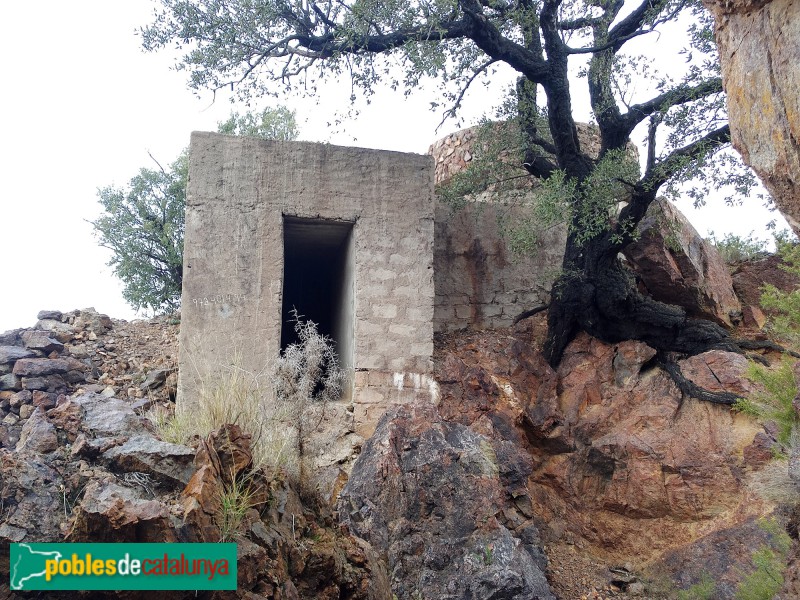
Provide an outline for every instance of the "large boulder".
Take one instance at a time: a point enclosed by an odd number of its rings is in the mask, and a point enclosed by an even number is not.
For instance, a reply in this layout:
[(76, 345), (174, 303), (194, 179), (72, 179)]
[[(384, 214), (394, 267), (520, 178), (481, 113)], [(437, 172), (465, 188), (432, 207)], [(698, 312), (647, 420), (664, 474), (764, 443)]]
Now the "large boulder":
[(41, 408), (36, 408), (27, 420), (22, 428), (19, 440), (16, 447), (17, 451), (27, 451), (39, 454), (44, 454), (55, 451), (59, 446), (55, 428), (49, 421)]
[(660, 198), (652, 203), (638, 227), (640, 238), (626, 247), (624, 253), (649, 294), (658, 300), (685, 308), (690, 316), (710, 319), (724, 326), (731, 326), (741, 311), (741, 305), (733, 289), (732, 280), (726, 265), (714, 247), (703, 239), (680, 211), (665, 199)]
[(143, 498), (144, 490), (136, 486), (125, 487), (111, 482), (92, 481), (87, 485), (80, 503), (76, 509), (72, 523), (66, 537), (67, 542), (135, 542), (148, 543), (177, 541), (175, 531), (171, 525), (168, 508), (160, 500)]
[(129, 473), (139, 472), (145, 473), (169, 484), (183, 486), (188, 483), (194, 471), (193, 463), (195, 455), (194, 451), (187, 447), (158, 440), (149, 435), (138, 435), (132, 437), (121, 445), (112, 447), (104, 452), (103, 457), (111, 466), (115, 470), (119, 470)]
[(765, 284), (769, 284), (785, 292), (790, 292), (800, 287), (800, 278), (781, 268), (782, 261), (779, 255), (774, 254), (743, 262), (737, 265), (732, 275), (734, 289), (743, 305), (759, 306), (762, 293), (762, 288)]
[(742, 155), (745, 162), (755, 170), (775, 199), (776, 204), (796, 233), (800, 232), (800, 71), (796, 68), (800, 57), (800, 4), (792, 0), (703, 0), (715, 16), (715, 35), (719, 47), (723, 85), (725, 89), (733, 144)]
[(509, 441), (504, 442), (460, 424), (443, 419), (434, 406), (425, 403), (393, 408), (381, 420), (374, 435), (366, 444), (340, 497), (339, 506), (340, 517), (356, 535), (368, 541), (378, 551), (388, 554), (394, 591), (398, 599), (407, 600), (419, 596), (427, 598), (467, 598), (554, 599), (544, 574), (546, 563), (530, 510), (516, 510), (506, 489), (508, 482), (523, 482), (533, 469), (530, 459)]
[[(705, 536), (724, 530), (730, 538), (750, 536), (753, 520), (772, 513), (773, 503), (758, 493), (764, 462), (748, 460), (748, 448), (753, 449), (769, 433), (753, 419), (720, 406), (683, 396), (668, 374), (654, 364), (655, 350), (638, 341), (607, 344), (581, 333), (567, 348), (557, 373), (548, 366), (522, 325), (511, 336), (472, 334), (444, 352), (437, 371), (442, 397), (435, 411), (446, 423), (424, 414), (417, 419), (395, 415), (393, 435), (373, 438), (365, 448), (365, 464), (380, 458), (373, 479), (382, 478), (388, 492), (400, 486), (431, 510), (444, 503), (422, 487), (438, 467), (415, 468), (413, 483), (401, 475), (412, 466), (406, 459), (399, 469), (393, 456), (411, 457), (424, 449), (426, 429), (441, 429), (446, 441), (470, 439), (475, 433), (485, 437), (484, 447), (493, 448), (505, 495), (474, 476), (460, 484), (471, 491), (470, 505), (493, 505), (495, 518), (514, 535), (520, 535), (519, 515), (532, 517), (551, 557), (554, 548), (567, 548), (566, 555), (601, 556), (617, 565), (629, 563), (634, 571), (672, 551), (676, 565), (692, 564), (685, 558), (703, 553), (729, 582), (744, 576), (738, 566), (749, 560), (752, 549), (745, 544), (715, 547)], [(407, 564), (416, 565), (396, 550), (420, 528), (430, 527), (422, 516), (404, 517), (405, 501), (401, 492), (390, 492), (398, 497), (363, 494), (357, 513), (349, 504), (344, 508), (356, 530), (388, 531), (389, 562), (395, 578)], [(686, 378), (712, 389), (746, 393), (752, 389), (744, 379), (745, 361), (739, 355), (714, 351), (680, 362)], [(564, 593), (575, 583), (557, 558), (548, 572), (552, 587), (563, 597), (582, 597), (580, 593)], [(437, 460), (458, 470), (473, 463), (443, 442)], [(674, 582), (680, 585), (702, 575), (703, 563), (697, 563)], [(364, 478), (358, 462), (344, 495)], [(458, 486), (451, 481), (446, 492), (459, 500)], [(453, 422), (467, 427), (473, 435), (459, 433)], [(456, 530), (469, 541), (475, 534)], [(439, 522), (449, 524), (446, 511)]]

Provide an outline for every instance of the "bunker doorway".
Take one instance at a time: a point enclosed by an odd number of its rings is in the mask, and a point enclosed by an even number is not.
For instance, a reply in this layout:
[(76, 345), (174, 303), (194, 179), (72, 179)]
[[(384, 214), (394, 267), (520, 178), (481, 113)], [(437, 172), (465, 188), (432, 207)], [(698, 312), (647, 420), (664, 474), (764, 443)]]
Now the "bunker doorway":
[(297, 340), (294, 325), (293, 308), (303, 318), (317, 323), (320, 332), (333, 339), (340, 366), (348, 369), (352, 368), (354, 340), (354, 284), (353, 280), (355, 267), (353, 243), (353, 222), (319, 219), (309, 219), (283, 216), (284, 257), (281, 344), (282, 350)]

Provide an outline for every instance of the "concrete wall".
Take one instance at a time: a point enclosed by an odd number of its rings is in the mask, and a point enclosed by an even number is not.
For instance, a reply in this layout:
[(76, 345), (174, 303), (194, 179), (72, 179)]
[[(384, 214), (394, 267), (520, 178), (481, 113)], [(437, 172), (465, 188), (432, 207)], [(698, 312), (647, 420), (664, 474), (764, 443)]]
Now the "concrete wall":
[[(435, 305), (434, 328), (438, 333), (468, 328), (493, 328), (510, 326), (517, 315), (526, 310), (548, 302), (552, 284), (561, 266), (566, 238), (566, 225), (540, 232), (540, 243), (535, 255), (517, 256), (509, 249), (507, 239), (501, 234), (500, 219), (513, 224), (529, 217), (525, 204), (535, 198), (536, 191), (530, 179), (522, 179), (518, 188), (507, 192), (487, 192), (454, 213), (450, 206), (437, 201), (435, 212)], [(437, 141), (428, 149), (435, 162), (435, 180), (437, 184), (445, 183), (457, 173), (467, 168), (476, 155), (476, 128), (469, 128), (454, 133)], [(580, 139), (591, 154), (599, 148), (599, 136), (595, 128), (579, 124)]]
[(553, 281), (561, 266), (566, 238), (566, 226), (555, 228), (542, 234), (541, 243), (534, 256), (517, 256), (510, 250), (506, 239), (501, 233), (499, 218), (515, 221), (523, 218), (526, 211), (524, 206), (502, 204), (503, 198), (488, 194), (483, 196), (483, 201), (469, 203), (455, 212), (447, 205), (437, 201), (435, 213), (435, 242), (434, 253), (435, 275), (435, 297), (434, 328), (437, 333), (469, 328), (489, 328), (508, 327), (521, 312), (548, 302)]
[(279, 352), (283, 271), (283, 215), (352, 221), (352, 255), (345, 260), (353, 275), (352, 322), (353, 336), (352, 353), (355, 376), (353, 427), (363, 435), (371, 434), (376, 406), (428, 393), (433, 347), (433, 241), (434, 237), (433, 166), (431, 157), (300, 142), (275, 142), (207, 133), (192, 133), (190, 151), (190, 175), (187, 197), (180, 358), (179, 404), (197, 402), (200, 387), (233, 364), (251, 374), (259, 374)]

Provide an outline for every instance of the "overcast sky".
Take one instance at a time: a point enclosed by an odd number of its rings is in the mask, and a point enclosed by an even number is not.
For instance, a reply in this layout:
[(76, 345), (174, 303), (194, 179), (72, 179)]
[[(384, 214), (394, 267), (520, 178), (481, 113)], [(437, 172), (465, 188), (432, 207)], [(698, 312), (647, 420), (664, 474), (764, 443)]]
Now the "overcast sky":
[[(130, 319), (136, 316), (121, 297), (121, 285), (106, 265), (110, 255), (97, 246), (89, 221), (98, 217), (97, 188), (112, 184), (122, 186), (143, 166), (152, 167), (148, 151), (162, 163), (170, 163), (187, 144), (192, 130), (214, 130), (234, 107), (225, 99), (197, 98), (186, 86), (184, 74), (171, 70), (174, 54), (145, 54), (135, 30), (150, 20), (155, 4), (149, 0), (111, 2), (107, 0), (41, 1), (5, 3), (0, 31), (0, 54), (3, 58), (3, 87), (0, 96), (0, 112), (4, 119), (3, 141), (0, 145), (0, 255), (5, 263), (0, 285), (0, 331), (34, 325), (37, 311), (44, 309), (70, 310), (92, 306), (112, 317)], [(459, 128), (453, 122), (436, 131), (441, 116), (427, 110), (436, 91), (424, 91), (406, 100), (390, 92), (379, 93), (355, 121), (345, 122), (344, 131), (333, 132), (325, 126), (334, 116), (334, 107), (348, 105), (349, 88), (328, 86), (319, 105), (293, 100), (288, 104), (297, 110), (303, 140), (423, 153), (433, 141)], [(747, 210), (723, 208), (719, 200), (698, 211), (679, 205), (702, 234), (711, 228), (718, 234), (731, 231), (743, 236), (753, 229), (759, 232), (774, 215), (761, 211), (754, 201)], [(497, 100), (497, 87), (473, 96), (463, 116), (466, 124), (471, 124)]]

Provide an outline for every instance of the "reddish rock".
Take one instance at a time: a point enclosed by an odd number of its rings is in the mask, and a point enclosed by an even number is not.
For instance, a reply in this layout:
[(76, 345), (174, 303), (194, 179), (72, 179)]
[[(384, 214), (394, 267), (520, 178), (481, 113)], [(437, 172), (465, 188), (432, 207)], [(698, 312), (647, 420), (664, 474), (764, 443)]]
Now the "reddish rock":
[(745, 376), (749, 365), (747, 359), (739, 354), (717, 350), (713, 350), (678, 362), (684, 375), (698, 385), (710, 391), (729, 391), (744, 396), (751, 394), (755, 389), (753, 385)]
[(55, 429), (53, 425), (49, 422), (41, 408), (37, 408), (28, 419), (22, 429), (16, 448), (17, 452), (32, 452), (38, 454), (44, 454), (55, 451), (59, 446)]
[(743, 324), (747, 327), (755, 329), (762, 329), (766, 323), (766, 317), (763, 311), (757, 306), (748, 305), (743, 308), (742, 312), (743, 318)]
[(221, 511), (220, 490), (221, 490), (219, 478), (212, 465), (204, 465), (196, 470), (182, 493), (182, 502), (184, 529), (191, 542), (218, 542), (220, 538), (220, 531), (217, 521)]
[(55, 407), (57, 395), (53, 393), (50, 393), (39, 390), (35, 390), (32, 394), (32, 404), (36, 407), (42, 407), (45, 411)]
[[(625, 560), (649, 560), (667, 549), (680, 547), (698, 537), (698, 532), (730, 527), (749, 515), (761, 515), (770, 505), (753, 495), (743, 480), (743, 451), (763, 429), (754, 420), (723, 407), (683, 397), (668, 375), (650, 363), (654, 350), (632, 341), (610, 346), (582, 333), (568, 346), (557, 373), (553, 373), (520, 331), (513, 339), (495, 334), (474, 334), (460, 340), (439, 362), (441, 387), (440, 414), (490, 438), (499, 460), (498, 439), (514, 440), (514, 445), (527, 446), (532, 473), (509, 489), (522, 502), (515, 510), (533, 512), (545, 538), (556, 540), (572, 539)], [(712, 352), (680, 362), (685, 375), (700, 385), (743, 393), (751, 388), (741, 377), (747, 361), (740, 355)]]
[(775, 454), (773, 450), (776, 446), (775, 439), (763, 432), (759, 432), (755, 437), (752, 444), (746, 446), (743, 450), (743, 456), (745, 464), (750, 467), (759, 468), (765, 465), (775, 458)]
[(780, 267), (782, 261), (778, 255), (770, 255), (763, 258), (743, 262), (738, 265), (732, 275), (734, 290), (744, 305), (760, 306), (760, 300), (763, 292), (762, 287), (766, 284), (770, 284), (783, 291), (788, 292), (795, 290), (800, 284), (800, 278), (786, 271)]
[(198, 467), (208, 464), (212, 465), (225, 485), (230, 485), (233, 479), (237, 477), (252, 464), (252, 452), (250, 448), (251, 435), (242, 431), (238, 425), (228, 424), (210, 434), (203, 442), (197, 452), (195, 463)]
[(745, 163), (752, 167), (762, 180), (795, 233), (800, 233), (800, 115), (800, 76), (796, 67), (800, 58), (800, 6), (793, 0), (706, 0), (705, 4), (714, 13), (715, 37), (718, 45), (722, 78), (733, 146), (740, 152)]
[(74, 399), (68, 399), (63, 403), (48, 411), (47, 415), (54, 426), (65, 433), (68, 440), (72, 442), (76, 440), (83, 420), (83, 410), (79, 402)]
[(666, 199), (661, 198), (653, 202), (638, 227), (640, 239), (624, 248), (624, 253), (649, 294), (658, 300), (685, 308), (690, 316), (710, 319), (724, 326), (731, 326), (741, 310), (741, 305), (733, 289), (732, 281), (727, 266), (712, 245), (704, 241), (684, 216)]

